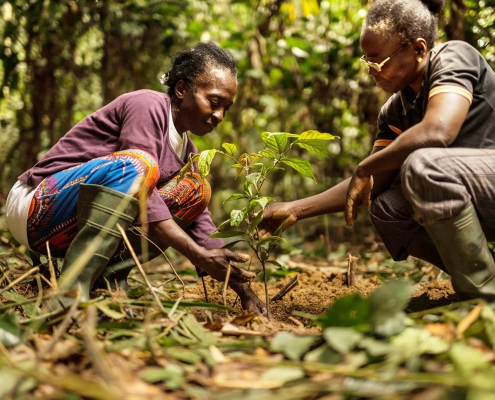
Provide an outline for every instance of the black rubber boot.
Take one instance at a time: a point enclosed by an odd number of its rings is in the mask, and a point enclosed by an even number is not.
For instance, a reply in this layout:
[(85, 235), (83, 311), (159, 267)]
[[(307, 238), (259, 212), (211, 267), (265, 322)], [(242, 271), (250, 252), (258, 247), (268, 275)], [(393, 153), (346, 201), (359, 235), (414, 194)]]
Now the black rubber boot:
[[(120, 225), (126, 231), (137, 216), (139, 209), (139, 203), (137, 199), (104, 186), (89, 184), (81, 184), (77, 206), (78, 232), (68, 249), (66, 253), (59, 281), (59, 289), (64, 290), (81, 288), (81, 301), (88, 301), (90, 290), (95, 281), (105, 268), (122, 240), (122, 236), (116, 225)], [(49, 303), (50, 309), (60, 305), (66, 308), (73, 302), (73, 298), (67, 297), (59, 297)], [(84, 262), (84, 257), (89, 257), (88, 261)]]
[(448, 272), (451, 276), (454, 289), (461, 299), (483, 298), (488, 301), (495, 301), (495, 262), (482, 229), (474, 206), (472, 204), (456, 216), (424, 226), (434, 242)]

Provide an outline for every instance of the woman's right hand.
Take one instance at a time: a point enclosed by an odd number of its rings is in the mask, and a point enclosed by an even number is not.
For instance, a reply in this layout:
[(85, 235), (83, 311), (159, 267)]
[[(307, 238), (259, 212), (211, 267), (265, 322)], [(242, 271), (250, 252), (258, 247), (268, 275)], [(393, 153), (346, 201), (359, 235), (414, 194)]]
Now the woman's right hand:
[(262, 222), (258, 226), (258, 234), (261, 239), (271, 235), (283, 224), (283, 231), (295, 224), (298, 220), (298, 214), (292, 202), (278, 202), (270, 205), (264, 210)]

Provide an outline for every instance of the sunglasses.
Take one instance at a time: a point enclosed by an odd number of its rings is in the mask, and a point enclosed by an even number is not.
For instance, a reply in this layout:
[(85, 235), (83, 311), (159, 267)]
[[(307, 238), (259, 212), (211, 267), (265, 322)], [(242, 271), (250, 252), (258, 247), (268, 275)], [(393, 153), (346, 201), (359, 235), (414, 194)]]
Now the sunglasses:
[(386, 58), (380, 63), (376, 63), (374, 62), (368, 61), (364, 55), (360, 58), (361, 62), (367, 65), (368, 69), (368, 70), (373, 69), (377, 71), (377, 72), (381, 72), (383, 67), (389, 60), (400, 52), (406, 45), (402, 45), (401, 47), (392, 54)]

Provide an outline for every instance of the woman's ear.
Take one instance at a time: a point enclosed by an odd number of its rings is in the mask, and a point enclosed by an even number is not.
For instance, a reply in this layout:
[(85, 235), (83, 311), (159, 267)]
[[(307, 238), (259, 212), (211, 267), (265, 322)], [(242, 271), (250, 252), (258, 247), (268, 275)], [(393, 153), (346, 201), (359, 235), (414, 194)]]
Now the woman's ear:
[(422, 38), (417, 38), (414, 44), (414, 49), (416, 53), (416, 57), (419, 58), (424, 58), (426, 55), (428, 50), (428, 46), (426, 40)]
[(179, 80), (175, 86), (174, 90), (175, 94), (178, 99), (183, 99), (185, 94), (187, 84), (182, 80)]

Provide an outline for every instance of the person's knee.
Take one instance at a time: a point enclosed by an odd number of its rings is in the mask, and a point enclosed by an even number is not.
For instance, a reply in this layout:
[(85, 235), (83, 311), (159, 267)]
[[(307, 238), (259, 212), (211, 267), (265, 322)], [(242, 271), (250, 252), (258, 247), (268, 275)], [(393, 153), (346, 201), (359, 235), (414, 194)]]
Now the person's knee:
[(407, 157), (402, 166), (400, 172), (400, 176), (402, 184), (402, 189), (405, 197), (410, 201), (411, 194), (423, 191), (429, 186), (433, 185), (438, 181), (442, 181), (443, 169), (441, 166), (441, 161), (443, 157), (444, 149), (440, 148), (426, 148), (414, 151)]

